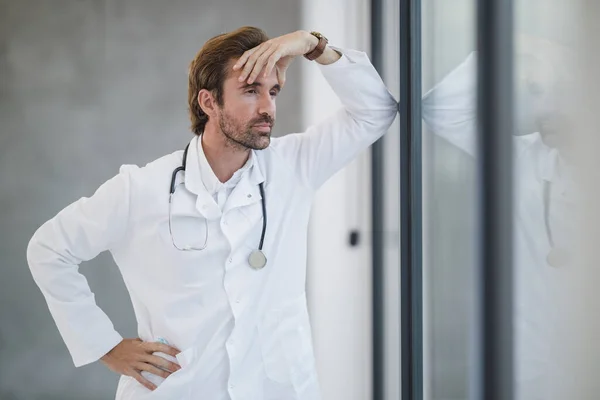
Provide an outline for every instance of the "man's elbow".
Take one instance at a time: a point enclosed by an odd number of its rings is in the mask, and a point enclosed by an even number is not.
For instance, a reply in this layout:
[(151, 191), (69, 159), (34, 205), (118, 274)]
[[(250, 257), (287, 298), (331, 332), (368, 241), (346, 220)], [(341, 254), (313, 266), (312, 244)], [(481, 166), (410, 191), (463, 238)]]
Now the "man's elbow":
[(39, 262), (39, 256), (41, 247), (40, 236), (39, 232), (40, 228), (38, 228), (29, 241), (27, 247), (26, 252), (26, 256), (27, 262), (32, 273), (35, 276), (36, 265), (37, 266)]
[(38, 228), (32, 236), (28, 243), (26, 251), (26, 257), (29, 268), (35, 280), (40, 277), (41, 267), (45, 258), (47, 259), (47, 252), (49, 248), (49, 245), (44, 237), (44, 233), (47, 229), (47, 223)]
[(361, 116), (359, 115), (357, 119), (358, 121), (366, 126), (368, 126), (369, 130), (376, 131), (387, 131), (393, 123), (398, 113), (396, 105), (392, 108), (393, 107), (372, 111)]

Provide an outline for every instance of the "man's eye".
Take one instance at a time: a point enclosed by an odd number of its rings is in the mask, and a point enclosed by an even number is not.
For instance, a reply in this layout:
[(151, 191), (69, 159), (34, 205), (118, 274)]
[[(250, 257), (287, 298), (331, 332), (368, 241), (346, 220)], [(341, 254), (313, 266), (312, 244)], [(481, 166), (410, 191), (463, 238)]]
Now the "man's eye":
[(256, 94), (257, 92), (256, 90), (252, 89), (250, 90), (248, 90), (247, 93), (252, 94)]
[(276, 97), (278, 94), (278, 92), (276, 91), (272, 91), (271, 94), (271, 96)]

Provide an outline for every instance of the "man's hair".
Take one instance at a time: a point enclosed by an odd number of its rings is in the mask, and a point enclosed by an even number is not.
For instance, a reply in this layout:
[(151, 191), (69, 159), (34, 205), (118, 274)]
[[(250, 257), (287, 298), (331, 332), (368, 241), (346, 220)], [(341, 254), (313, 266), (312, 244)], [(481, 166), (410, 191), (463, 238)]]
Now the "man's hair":
[(234, 31), (216, 36), (207, 41), (190, 64), (189, 74), (188, 97), (189, 110), (192, 130), (196, 135), (200, 135), (204, 130), (208, 117), (201, 108), (197, 99), (200, 90), (205, 89), (213, 93), (219, 106), (223, 106), (223, 84), (228, 75), (227, 67), (230, 61), (240, 57), (247, 51), (269, 40), (265, 32), (258, 28), (246, 26)]

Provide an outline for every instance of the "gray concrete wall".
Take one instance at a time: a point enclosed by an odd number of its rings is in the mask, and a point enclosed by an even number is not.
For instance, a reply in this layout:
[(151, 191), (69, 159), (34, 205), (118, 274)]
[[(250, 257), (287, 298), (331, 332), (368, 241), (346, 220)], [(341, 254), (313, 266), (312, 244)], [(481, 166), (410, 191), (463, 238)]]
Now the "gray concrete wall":
[[(191, 137), (186, 109), (188, 64), (204, 42), (212, 36), (247, 24), (264, 28), (271, 37), (299, 29), (300, 2), (293, 0), (210, 1), (168, 0), (0, 0), (0, 233), (0, 400), (106, 399), (113, 398), (118, 377), (99, 363), (75, 369), (39, 291), (32, 279), (25, 258), (26, 245), (35, 229), (69, 203), (92, 193), (101, 183), (117, 173), (119, 165), (126, 163), (142, 164), (184, 146)], [(88, 278), (99, 304), (112, 319), (118, 331), (125, 337), (136, 336), (135, 320), (128, 295), (110, 255), (103, 254), (96, 259), (82, 265), (82, 271)], [(301, 130), (299, 68), (294, 64), (289, 72), (287, 84), (278, 101), (277, 134)]]

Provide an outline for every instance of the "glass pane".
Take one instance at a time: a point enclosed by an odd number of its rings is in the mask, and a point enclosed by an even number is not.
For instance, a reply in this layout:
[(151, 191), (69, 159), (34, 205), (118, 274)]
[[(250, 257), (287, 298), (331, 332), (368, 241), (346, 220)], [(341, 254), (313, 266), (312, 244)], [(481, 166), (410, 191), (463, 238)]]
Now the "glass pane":
[(562, 322), (564, 326), (569, 328), (570, 336), (565, 339), (566, 347), (564, 363), (572, 389), (566, 388), (571, 397), (585, 400), (598, 398), (600, 390), (600, 380), (598, 376), (600, 369), (600, 347), (597, 342), (600, 335), (600, 296), (598, 296), (598, 284), (600, 280), (600, 253), (598, 247), (600, 220), (599, 204), (600, 200), (599, 180), (600, 162), (597, 155), (600, 144), (598, 129), (600, 122), (600, 79), (598, 75), (600, 68), (600, 53), (598, 49), (598, 37), (600, 37), (600, 27), (597, 22), (600, 17), (600, 3), (581, 0), (575, 3), (575, 15), (578, 19), (577, 30), (575, 65), (575, 88), (571, 110), (574, 115), (575, 127), (570, 137), (575, 149), (576, 168), (577, 196), (580, 200), (577, 208), (579, 216), (576, 226), (579, 240), (578, 247), (574, 249), (576, 258), (572, 272), (570, 287), (565, 296), (569, 299), (568, 308), (562, 312), (571, 319)]
[[(388, 133), (383, 138), (383, 213), (384, 217), (383, 226), (383, 276), (384, 306), (383, 317), (385, 326), (384, 333), (384, 382), (383, 395), (385, 400), (395, 400), (401, 398), (401, 340), (400, 319), (401, 315), (400, 306), (401, 299), (400, 284), (400, 163), (400, 118), (396, 118)], [(383, 60), (383, 78), (389, 90), (396, 99), (400, 99), (399, 86), (400, 73), (398, 64), (400, 49), (399, 26), (399, 1), (393, 0), (383, 0), (384, 17), (383, 52), (385, 56)]]
[(424, 96), (422, 105), (423, 121), (423, 209), (424, 355), (424, 393), (426, 399), (466, 399), (468, 391), (469, 335), (471, 329), (474, 252), (474, 210), (475, 204), (474, 181), (474, 161), (476, 68), (475, 47), (475, 2), (471, 0), (422, 0), (422, 83)]
[[(600, 298), (596, 293), (600, 275), (597, 246), (599, 213), (597, 149), (600, 141), (597, 136), (599, 95), (597, 28), (600, 5), (580, 0), (568, 2), (555, 0), (516, 0), (515, 4), (514, 43), (514, 112), (515, 128), (513, 133), (514, 207), (514, 272), (515, 398), (520, 400), (551, 399), (595, 399), (600, 388), (597, 339), (600, 335)], [(422, 0), (423, 84), (424, 276), (425, 394), (427, 399), (469, 399), (470, 355), (473, 325), (472, 310), (476, 243), (475, 230), (476, 205), (475, 164), (477, 61), (475, 22), (476, 1)]]
[(586, 329), (590, 321), (573, 319), (573, 313), (583, 305), (576, 299), (583, 294), (577, 289), (580, 267), (576, 261), (579, 234), (576, 220), (580, 201), (578, 179), (580, 161), (575, 151), (580, 137), (576, 112), (583, 107), (582, 97), (576, 94), (582, 77), (579, 71), (577, 48), (584, 37), (583, 22), (592, 2), (544, 0), (533, 1), (517, 0), (515, 4), (515, 65), (516, 125), (514, 141), (515, 198), (515, 250), (515, 387), (518, 400), (541, 399), (591, 398), (577, 395), (581, 364), (571, 364), (567, 361), (577, 348), (578, 335), (573, 333)]

